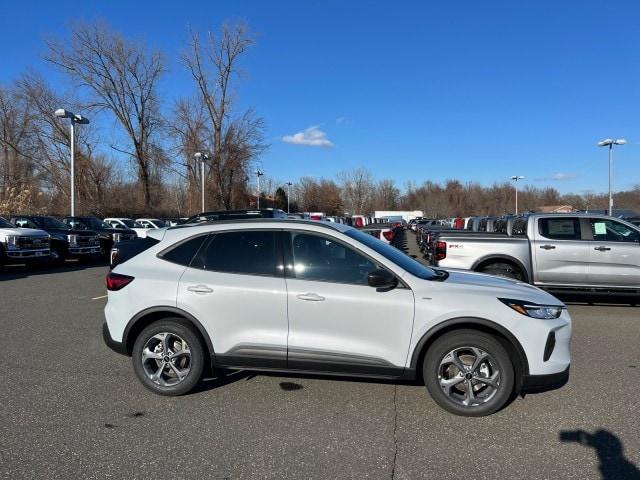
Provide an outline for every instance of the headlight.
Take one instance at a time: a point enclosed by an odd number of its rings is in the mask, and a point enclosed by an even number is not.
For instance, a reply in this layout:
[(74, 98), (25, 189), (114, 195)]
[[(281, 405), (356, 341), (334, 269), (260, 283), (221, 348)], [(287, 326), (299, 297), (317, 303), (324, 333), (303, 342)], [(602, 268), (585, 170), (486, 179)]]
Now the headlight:
[(17, 240), (18, 236), (13, 235), (9, 235), (7, 236), (6, 237), (6, 243), (7, 247), (13, 249), (17, 248)]
[(77, 235), (75, 234), (70, 234), (66, 236), (68, 241), (71, 245), (76, 245), (77, 243)]
[(121, 238), (121, 234), (119, 233), (114, 233), (112, 234), (113, 240), (114, 244), (115, 243), (119, 242)]
[(529, 302), (500, 298), (499, 300), (512, 309), (523, 315), (538, 319), (555, 319), (559, 317), (565, 307), (553, 305), (540, 305)]

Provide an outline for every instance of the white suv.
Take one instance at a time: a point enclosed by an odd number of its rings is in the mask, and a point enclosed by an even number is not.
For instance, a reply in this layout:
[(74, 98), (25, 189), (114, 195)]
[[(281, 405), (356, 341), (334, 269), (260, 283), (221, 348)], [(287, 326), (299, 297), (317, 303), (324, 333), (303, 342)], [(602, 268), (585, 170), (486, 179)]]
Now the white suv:
[(261, 219), (212, 223), (149, 231), (142, 253), (121, 260), (107, 276), (108, 297), (103, 332), (106, 343), (115, 350), (133, 357), (133, 368), (144, 386), (162, 395), (179, 395), (190, 391), (209, 367), (215, 372), (230, 369), (270, 370), (404, 379), (421, 378), (436, 402), (449, 411), (460, 415), (479, 416), (494, 413), (519, 393), (560, 387), (569, 380), (571, 321), (565, 305), (549, 294), (524, 283), (477, 273), (437, 270), (423, 266), (400, 251), (356, 229), (337, 223)]

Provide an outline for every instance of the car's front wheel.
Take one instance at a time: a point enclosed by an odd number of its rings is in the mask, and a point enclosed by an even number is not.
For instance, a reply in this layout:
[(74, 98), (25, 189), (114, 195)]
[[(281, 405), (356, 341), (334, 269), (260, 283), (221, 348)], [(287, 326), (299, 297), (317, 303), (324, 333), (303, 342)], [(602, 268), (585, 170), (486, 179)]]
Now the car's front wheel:
[(173, 396), (186, 394), (194, 388), (203, 374), (205, 358), (205, 350), (199, 338), (192, 329), (185, 325), (179, 319), (163, 319), (148, 326), (137, 336), (132, 353), (132, 359), (135, 372), (141, 381), (146, 387), (154, 392), (162, 395)]
[(447, 333), (435, 340), (425, 355), (423, 366), (423, 375), (426, 387), (435, 401), (442, 407), (452, 413), (464, 416), (482, 416), (494, 413), (503, 407), (511, 398), (514, 386), (514, 370), (513, 363), (505, 347), (493, 336), (479, 331), (469, 330), (459, 330)]

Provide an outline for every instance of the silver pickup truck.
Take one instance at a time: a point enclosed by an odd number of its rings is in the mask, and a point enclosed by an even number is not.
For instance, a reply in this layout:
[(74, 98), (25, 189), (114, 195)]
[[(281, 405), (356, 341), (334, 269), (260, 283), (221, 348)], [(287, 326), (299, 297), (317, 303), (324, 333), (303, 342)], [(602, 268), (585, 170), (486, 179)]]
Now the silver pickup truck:
[(640, 228), (622, 220), (602, 215), (584, 214), (533, 214), (508, 219), (503, 232), (489, 233), (464, 232), (460, 233), (444, 232), (435, 234), (431, 241), (431, 263), (437, 267), (465, 269), (509, 277), (550, 289), (571, 289), (620, 292), (640, 294)]

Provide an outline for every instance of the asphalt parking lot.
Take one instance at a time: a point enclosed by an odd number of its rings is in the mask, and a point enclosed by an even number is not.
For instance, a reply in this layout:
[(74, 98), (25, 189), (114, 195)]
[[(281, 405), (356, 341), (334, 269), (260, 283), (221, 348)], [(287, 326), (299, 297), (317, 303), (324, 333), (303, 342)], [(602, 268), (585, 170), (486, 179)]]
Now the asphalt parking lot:
[(0, 326), (2, 330), (0, 401), (0, 468), (3, 478), (393, 478), (539, 478), (588, 479), (640, 478), (640, 393), (640, 309), (623, 304), (569, 304), (574, 321), (573, 362), (570, 383), (561, 390), (519, 398), (501, 412), (485, 418), (460, 418), (444, 412), (430, 399), (422, 385), (379, 381), (238, 373), (219, 380), (205, 381), (197, 393), (173, 399), (150, 394), (135, 378), (129, 359), (110, 352), (101, 339), (105, 266), (70, 265), (58, 270), (28, 271), (18, 268), (0, 274)]

